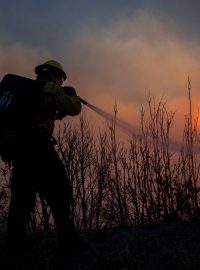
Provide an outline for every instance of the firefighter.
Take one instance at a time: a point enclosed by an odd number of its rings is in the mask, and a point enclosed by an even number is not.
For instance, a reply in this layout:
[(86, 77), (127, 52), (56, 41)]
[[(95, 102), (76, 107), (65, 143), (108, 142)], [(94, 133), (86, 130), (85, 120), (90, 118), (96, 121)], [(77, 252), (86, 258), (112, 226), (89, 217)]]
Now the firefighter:
[(26, 226), (30, 220), (31, 214), (34, 210), (35, 201), (37, 193), (46, 201), (50, 208), (57, 228), (58, 245), (60, 252), (67, 252), (78, 236), (72, 221), (70, 219), (70, 204), (72, 197), (72, 192), (69, 180), (67, 177), (64, 166), (55, 148), (55, 140), (52, 136), (54, 130), (55, 120), (64, 118), (66, 115), (75, 116), (81, 112), (81, 104), (75, 90), (64, 93), (62, 83), (66, 80), (67, 76), (62, 66), (58, 61), (50, 60), (35, 67), (36, 79), (38, 81), (45, 82), (42, 92), (42, 97), (36, 105), (37, 111), (30, 120), (29, 126), (29, 130), (22, 129), (18, 131), (17, 142), (14, 148), (12, 158), (11, 195), (8, 220), (8, 235), (6, 245), (9, 249), (15, 252), (24, 243)]

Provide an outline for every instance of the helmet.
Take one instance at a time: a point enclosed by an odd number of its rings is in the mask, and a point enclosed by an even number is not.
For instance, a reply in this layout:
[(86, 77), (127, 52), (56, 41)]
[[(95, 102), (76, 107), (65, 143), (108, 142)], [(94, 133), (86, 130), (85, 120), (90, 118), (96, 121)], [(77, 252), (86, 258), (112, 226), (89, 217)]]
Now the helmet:
[(63, 69), (62, 65), (58, 62), (54, 60), (49, 60), (47, 61), (43, 64), (39, 65), (35, 67), (35, 73), (38, 75), (42, 73), (43, 72), (50, 70), (57, 70), (62, 76), (65, 81), (67, 77), (67, 76)]

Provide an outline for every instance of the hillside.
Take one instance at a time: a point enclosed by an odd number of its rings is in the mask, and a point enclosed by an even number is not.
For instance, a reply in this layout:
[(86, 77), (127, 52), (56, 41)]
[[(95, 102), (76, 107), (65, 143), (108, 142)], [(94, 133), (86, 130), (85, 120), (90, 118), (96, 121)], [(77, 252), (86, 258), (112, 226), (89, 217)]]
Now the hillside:
[[(183, 270), (196, 270), (200, 269), (200, 222), (193, 223), (177, 223), (137, 226), (111, 229), (100, 232), (90, 232), (81, 234), (92, 244), (92, 250), (88, 252), (84, 258), (80, 258), (78, 262), (67, 263), (65, 268), (59, 267), (59, 262), (55, 252), (56, 241), (55, 232), (43, 232), (31, 233), (28, 237), (28, 241), (27, 248), (21, 256), (8, 261), (4, 269), (1, 259), (1, 270), (6, 269), (37, 270), (41, 269), (46, 270), (60, 269), (87, 270), (101, 270), (99, 269), (109, 270), (113, 269), (118, 270), (166, 270), (170, 269)], [(5, 235), (2, 233), (0, 241), (1, 249)]]

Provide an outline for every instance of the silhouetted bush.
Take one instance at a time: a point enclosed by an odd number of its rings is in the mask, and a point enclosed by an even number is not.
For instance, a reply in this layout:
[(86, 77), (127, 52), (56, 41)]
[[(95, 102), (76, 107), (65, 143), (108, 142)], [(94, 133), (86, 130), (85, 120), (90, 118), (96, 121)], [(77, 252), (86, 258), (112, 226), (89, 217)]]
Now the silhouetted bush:
[[(189, 114), (185, 118), (182, 143), (180, 149), (171, 141), (170, 133), (175, 114), (167, 110), (166, 105), (162, 100), (156, 104), (155, 100), (149, 97), (146, 109), (141, 108), (141, 119), (139, 133), (133, 135), (125, 147), (116, 139), (117, 129), (117, 106), (114, 106), (113, 120), (107, 129), (95, 133), (91, 124), (84, 115), (80, 116), (79, 125), (67, 124), (57, 133), (57, 149), (64, 163), (69, 178), (73, 188), (73, 198), (71, 210), (72, 218), (79, 230), (100, 229), (108, 227), (181, 220), (191, 220), (199, 217), (199, 172), (200, 166), (199, 159), (199, 136), (197, 126), (197, 120), (193, 120), (190, 95), (191, 87), (189, 77), (188, 80), (189, 104)], [(38, 197), (35, 212), (31, 219), (30, 227), (34, 229), (38, 227), (48, 229), (54, 226), (50, 210), (43, 199)], [(7, 218), (9, 194), (8, 168), (2, 165), (1, 172), (0, 205), (1, 220)]]

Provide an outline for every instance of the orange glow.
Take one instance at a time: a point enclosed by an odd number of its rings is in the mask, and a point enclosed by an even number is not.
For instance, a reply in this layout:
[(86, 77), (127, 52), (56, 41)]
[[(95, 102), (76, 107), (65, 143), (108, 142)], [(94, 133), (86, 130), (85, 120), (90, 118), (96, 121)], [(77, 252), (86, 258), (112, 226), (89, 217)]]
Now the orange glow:
[[(191, 40), (187, 41), (178, 39), (172, 29), (172, 25), (166, 26), (157, 19), (142, 12), (133, 18), (126, 19), (113, 23), (111, 27), (99, 32), (97, 28), (93, 31), (78, 35), (67, 55), (64, 47), (62, 63), (68, 75), (68, 79), (65, 84), (74, 86), (77, 90), (79, 96), (93, 104), (112, 114), (114, 104), (116, 99), (118, 106), (118, 113), (119, 117), (128, 122), (133, 123), (135, 127), (139, 127), (141, 106), (146, 106), (147, 99), (150, 91), (152, 97), (155, 97), (158, 102), (161, 99), (165, 100), (170, 111), (176, 111), (175, 118), (172, 134), (179, 137), (184, 125), (184, 118), (188, 111), (188, 101), (187, 80), (188, 72), (191, 76), (192, 80), (192, 95), (194, 114), (198, 111), (200, 96), (199, 86), (200, 84), (200, 78), (199, 74), (200, 68), (200, 49), (197, 43)], [(43, 51), (19, 44), (13, 44), (6, 47), (0, 46), (0, 70), (1, 76), (5, 73), (15, 73), (34, 78), (35, 76), (33, 70), (36, 65), (49, 59), (54, 59), (54, 55), (47, 51)], [(104, 126), (104, 122), (96, 115), (87, 108), (84, 108), (85, 112), (95, 125)]]

